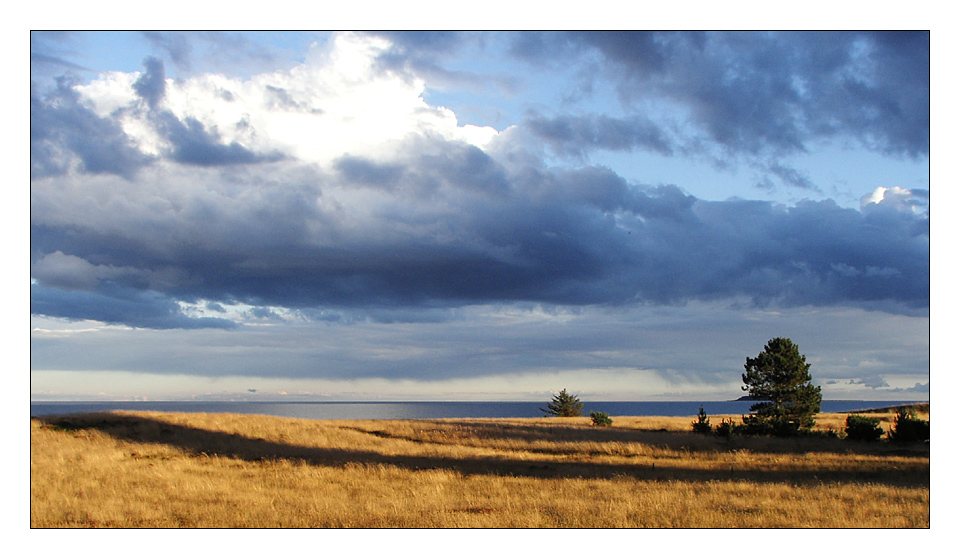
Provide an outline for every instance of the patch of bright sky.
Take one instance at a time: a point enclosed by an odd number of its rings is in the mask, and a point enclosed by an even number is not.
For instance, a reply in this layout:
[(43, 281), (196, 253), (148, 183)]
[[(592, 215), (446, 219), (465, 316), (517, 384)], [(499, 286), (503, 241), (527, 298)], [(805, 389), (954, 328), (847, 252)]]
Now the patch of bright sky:
[(930, 190), (929, 161), (925, 158), (912, 159), (896, 157), (870, 151), (851, 149), (838, 146), (825, 146), (813, 152), (781, 158), (780, 164), (800, 170), (812, 184), (813, 188), (789, 187), (778, 181), (770, 188), (763, 187), (763, 171), (746, 162), (735, 163), (721, 170), (706, 158), (666, 156), (645, 151), (623, 152), (599, 151), (588, 157), (591, 163), (610, 167), (630, 182), (654, 186), (672, 184), (701, 200), (720, 201), (733, 198), (770, 200), (790, 205), (804, 199), (820, 200), (832, 198), (839, 206), (859, 209), (860, 198), (879, 187)]
[[(756, 341), (768, 333), (789, 330), (807, 354), (827, 399), (886, 399), (927, 397), (916, 385), (929, 383), (928, 320), (924, 317), (899, 317), (853, 309), (831, 310), (825, 323), (822, 309), (754, 310), (746, 312), (720, 305), (690, 304), (686, 309), (554, 309), (535, 306), (524, 310), (514, 306), (484, 306), (461, 309), (462, 319), (435, 323), (379, 323), (361, 319), (331, 324), (304, 322), (271, 307), (278, 316), (262, 318), (249, 315), (252, 308), (226, 308), (245, 324), (237, 330), (152, 330), (31, 316), (31, 396), (33, 400), (106, 399), (261, 399), (297, 397), (305, 400), (422, 399), (474, 399), (543, 400), (546, 393), (573, 386), (583, 397), (598, 400), (725, 400), (739, 396), (743, 356), (757, 352)], [(896, 344), (879, 344), (851, 355), (843, 332), (853, 331), (870, 340), (898, 339)], [(423, 378), (394, 378), (394, 368), (416, 370)], [(676, 354), (678, 340), (696, 344), (696, 350)], [(99, 355), (95, 349), (105, 343), (121, 348), (109, 355)], [(879, 376), (887, 383), (878, 391), (867, 386)], [(282, 361), (288, 374), (281, 378), (271, 374)], [(152, 379), (141, 386), (136, 383), (141, 374)], [(700, 361), (699, 355), (714, 355), (708, 364)]]
[[(259, 66), (254, 59), (232, 63), (222, 57), (211, 57), (212, 50), (210, 41), (195, 40), (200, 33), (183, 32), (194, 37), (190, 42), (190, 69), (181, 68), (174, 64), (167, 64), (165, 70), (169, 78), (180, 79), (206, 72), (224, 73), (231, 77), (248, 78), (259, 71), (274, 70), (303, 62), (311, 44), (325, 41), (330, 33), (298, 32), (259, 32), (229, 32), (232, 37), (265, 47), (277, 55), (268, 66)], [(143, 59), (148, 56), (161, 56), (163, 52), (140, 31), (92, 31), (80, 33), (69, 33), (76, 50), (62, 53), (62, 57), (91, 71), (83, 76), (85, 82), (95, 78), (97, 72), (115, 71), (124, 72), (143, 72)], [(275, 64), (284, 59), (287, 64)], [(62, 73), (62, 69), (57, 69), (56, 74)], [(44, 41), (41, 34), (37, 40)]]
[(481, 45), (468, 43), (455, 59), (442, 61), (444, 68), (464, 76), (473, 76), (474, 83), (467, 77), (428, 82), (424, 99), (432, 104), (445, 106), (455, 112), (461, 125), (491, 126), (501, 131), (511, 125), (520, 123), (532, 112), (550, 116), (570, 110), (583, 113), (595, 112), (618, 115), (622, 113), (619, 100), (613, 87), (607, 82), (586, 76), (578, 65), (563, 66), (549, 64), (537, 65), (519, 60), (506, 51), (509, 45), (507, 39), (495, 36)]
[[(411, 379), (360, 378), (356, 379), (293, 379), (251, 376), (226, 376), (212, 377), (117, 371), (76, 371), (44, 370), (31, 372), (31, 401), (108, 400), (204, 400), (279, 401), (426, 400), (490, 400), (543, 401), (557, 390), (544, 388), (583, 385), (583, 378), (590, 378), (593, 385), (604, 387), (598, 391), (578, 391), (582, 399), (593, 400), (663, 399), (649, 396), (649, 391), (665, 393), (665, 399), (678, 395), (716, 400), (727, 399), (739, 389), (739, 382), (732, 381), (721, 387), (693, 383), (669, 381), (654, 371), (624, 368), (620, 369), (592, 369), (489, 376), (482, 381), (458, 378), (427, 382)], [(78, 388), (78, 376), (83, 378), (82, 388)], [(76, 391), (63, 392), (66, 386)]]
[[(31, 370), (31, 401), (112, 400), (151, 400), (309, 401), (444, 400), (505, 401), (544, 401), (563, 387), (576, 386), (581, 399), (597, 401), (663, 401), (701, 399), (707, 401), (728, 400), (740, 394), (740, 378), (732, 374), (723, 382), (710, 384), (677, 376), (677, 371), (658, 371), (633, 368), (605, 368), (492, 375), (482, 378), (454, 378), (442, 380), (388, 379), (367, 377), (352, 379), (296, 379), (261, 376), (210, 376), (117, 371), (81, 371)], [(840, 399), (927, 398), (927, 390), (911, 391), (918, 382), (917, 376), (883, 375), (882, 391), (868, 389), (873, 378), (833, 379), (826, 377), (818, 378), (826, 399)]]
[(490, 126), (500, 131), (511, 125), (516, 124), (523, 115), (524, 89), (529, 85), (523, 77), (521, 65), (498, 52), (497, 47), (491, 42), (484, 49), (472, 44), (464, 47), (465, 53), (454, 60), (445, 60), (442, 65), (453, 73), (449, 78), (429, 81), (422, 98), (430, 104), (449, 108), (456, 113), (460, 125)]
[(84, 76), (87, 81), (95, 78), (97, 72), (115, 71), (124, 72), (137, 72), (143, 70), (143, 59), (153, 51), (150, 44), (141, 32), (125, 31), (94, 31), (79, 33), (71, 33), (71, 42), (77, 46), (76, 51), (70, 53), (64, 57), (88, 69), (92, 72)]
[[(797, 161), (797, 167), (808, 173), (811, 181), (822, 189), (822, 197), (832, 198), (841, 206), (858, 208), (860, 197), (873, 191), (878, 187), (930, 190), (930, 166), (928, 157), (913, 159), (906, 157), (899, 157), (861, 149), (853, 149), (838, 145), (820, 147), (814, 153), (796, 156), (790, 159)], [(819, 198), (811, 194), (810, 198)]]

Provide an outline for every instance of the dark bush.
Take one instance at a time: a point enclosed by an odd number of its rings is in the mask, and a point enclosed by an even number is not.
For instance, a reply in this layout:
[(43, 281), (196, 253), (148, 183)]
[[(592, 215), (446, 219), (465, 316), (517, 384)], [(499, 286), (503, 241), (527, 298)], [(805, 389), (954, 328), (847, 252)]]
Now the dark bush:
[(750, 415), (748, 416), (743, 416), (741, 424), (734, 426), (734, 434), (738, 435), (753, 436), (767, 436), (788, 437), (814, 434), (816, 432), (809, 428), (802, 428), (800, 422), (796, 420), (792, 420), (785, 417), (764, 417), (756, 415)]
[(763, 418), (756, 415), (742, 416), (742, 423), (734, 427), (734, 434), (738, 435), (753, 436), (787, 436), (796, 433), (796, 429), (787, 421), (780, 419)]
[(848, 415), (846, 419), (846, 426), (845, 430), (847, 437), (852, 440), (869, 441), (879, 441), (883, 433), (883, 429), (879, 427), (880, 422), (880, 418), (861, 416), (863, 415)]
[(612, 425), (613, 421), (605, 412), (599, 412), (591, 411), (590, 416), (595, 426), (608, 426)]
[(755, 416), (742, 416), (742, 423), (733, 426), (733, 434), (745, 436), (769, 435), (773, 434), (773, 425), (768, 421), (763, 420)]
[(692, 428), (695, 433), (704, 434), (710, 434), (712, 430), (709, 419), (701, 404), (697, 420), (698, 421), (692, 422)]
[(898, 443), (908, 443), (929, 441), (930, 435), (930, 428), (929, 421), (918, 419), (915, 411), (908, 408), (903, 407), (898, 410), (893, 429), (887, 432), (887, 436), (890, 441)]
[(715, 430), (717, 435), (724, 437), (729, 438), (733, 436), (735, 432), (735, 424), (724, 419), (717, 425)]

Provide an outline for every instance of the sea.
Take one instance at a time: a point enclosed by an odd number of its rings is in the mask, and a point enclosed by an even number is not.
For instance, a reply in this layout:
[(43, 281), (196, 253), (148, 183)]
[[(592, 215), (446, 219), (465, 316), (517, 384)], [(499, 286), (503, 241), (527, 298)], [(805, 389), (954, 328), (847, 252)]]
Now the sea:
[[(207, 401), (71, 401), (67, 402), (31, 402), (30, 417), (87, 412), (120, 410), (169, 412), (250, 414), (307, 419), (430, 419), (453, 418), (528, 418), (543, 417), (547, 402), (436, 401), (394, 402), (233, 402)], [(593, 411), (602, 412), (612, 416), (697, 416), (701, 404), (708, 415), (747, 414), (753, 401), (613, 401), (583, 402), (585, 415)], [(906, 401), (824, 400), (820, 411), (827, 413), (852, 412), (918, 402)]]

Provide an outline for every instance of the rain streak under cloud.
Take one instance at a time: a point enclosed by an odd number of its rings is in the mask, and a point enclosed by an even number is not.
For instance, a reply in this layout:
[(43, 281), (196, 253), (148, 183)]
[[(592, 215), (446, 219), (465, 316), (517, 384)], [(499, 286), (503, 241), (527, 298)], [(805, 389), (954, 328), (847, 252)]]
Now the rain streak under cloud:
[[(809, 359), (827, 398), (927, 398), (929, 377), (929, 34), (925, 33), (362, 33), (298, 34), (281, 49), (274, 34), (194, 33), (31, 34), (31, 365), (34, 397), (294, 397), (536, 398), (564, 387), (603, 399), (738, 397), (743, 360), (772, 336), (792, 337)], [(136, 52), (136, 59), (102, 67), (96, 54), (110, 44)]]

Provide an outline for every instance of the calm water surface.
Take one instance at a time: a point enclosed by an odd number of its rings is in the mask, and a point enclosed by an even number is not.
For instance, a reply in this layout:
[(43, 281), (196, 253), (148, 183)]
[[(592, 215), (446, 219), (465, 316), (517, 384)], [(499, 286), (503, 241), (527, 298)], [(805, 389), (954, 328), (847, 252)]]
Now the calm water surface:
[[(31, 402), (31, 416), (37, 416), (97, 411), (121, 410), (175, 412), (255, 414), (307, 419), (424, 419), (447, 418), (529, 418), (545, 416), (539, 409), (546, 406), (547, 402), (268, 402)], [(748, 414), (751, 401), (677, 401), (673, 402), (584, 402), (584, 412), (599, 411), (615, 416), (696, 416), (701, 404), (709, 415)], [(837, 401), (823, 401), (821, 408), (822, 412), (845, 412), (910, 403), (906, 401)]]

